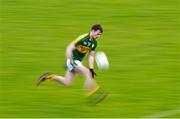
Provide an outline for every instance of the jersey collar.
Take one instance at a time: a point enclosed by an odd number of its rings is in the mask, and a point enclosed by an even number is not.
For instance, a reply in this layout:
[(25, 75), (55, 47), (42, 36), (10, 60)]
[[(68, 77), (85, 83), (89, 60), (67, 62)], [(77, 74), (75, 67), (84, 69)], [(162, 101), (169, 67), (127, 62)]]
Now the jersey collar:
[(90, 38), (90, 33), (92, 32), (89, 32), (88, 35), (90, 41), (97, 40), (93, 38)]

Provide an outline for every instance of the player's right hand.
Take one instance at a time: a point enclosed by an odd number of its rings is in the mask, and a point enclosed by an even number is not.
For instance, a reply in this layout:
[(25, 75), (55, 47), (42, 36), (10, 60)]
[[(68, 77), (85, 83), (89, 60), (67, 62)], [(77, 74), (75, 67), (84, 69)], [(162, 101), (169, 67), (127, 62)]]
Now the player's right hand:
[(75, 60), (67, 59), (66, 66), (67, 64), (67, 69), (72, 72), (76, 65), (77, 64), (73, 61)]

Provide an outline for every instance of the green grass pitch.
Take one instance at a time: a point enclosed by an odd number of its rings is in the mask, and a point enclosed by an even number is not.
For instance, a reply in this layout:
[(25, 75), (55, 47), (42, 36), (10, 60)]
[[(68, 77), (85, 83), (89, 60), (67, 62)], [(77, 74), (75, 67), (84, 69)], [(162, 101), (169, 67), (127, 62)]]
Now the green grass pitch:
[[(179, 22), (180, 16), (180, 5), (179, 0), (86, 0), (0, 0), (0, 15), (1, 19), (0, 26), (0, 75), (0, 117), (129, 117), (144, 117), (170, 110), (176, 109), (180, 107), (180, 52), (179, 48), (180, 44), (179, 34), (180, 30), (180, 26)], [(96, 78), (97, 81), (103, 88), (109, 92), (109, 97), (97, 106), (91, 106), (87, 105), (83, 93), (83, 82), (84, 80), (82, 76), (77, 76), (72, 87), (68, 88), (53, 82), (45, 82), (39, 88), (35, 87), (35, 81), (42, 72), (49, 71), (56, 73), (60, 75), (64, 75), (65, 52), (66, 46), (80, 34), (88, 32), (93, 23), (98, 23), (102, 24), (104, 28), (104, 32), (98, 43), (97, 51), (104, 51), (107, 55), (110, 62), (110, 69), (106, 71), (101, 71), (95, 68), (98, 75)], [(180, 111), (174, 114), (172, 112), (164, 117), (180, 117)]]

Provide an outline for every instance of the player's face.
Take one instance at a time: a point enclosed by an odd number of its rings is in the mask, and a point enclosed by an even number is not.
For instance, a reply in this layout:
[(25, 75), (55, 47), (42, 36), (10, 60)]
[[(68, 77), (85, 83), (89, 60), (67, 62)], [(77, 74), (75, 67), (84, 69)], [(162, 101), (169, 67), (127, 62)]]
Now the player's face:
[(92, 31), (92, 37), (95, 39), (99, 38), (101, 35), (102, 34), (100, 30), (95, 30), (97, 31), (93, 30)]

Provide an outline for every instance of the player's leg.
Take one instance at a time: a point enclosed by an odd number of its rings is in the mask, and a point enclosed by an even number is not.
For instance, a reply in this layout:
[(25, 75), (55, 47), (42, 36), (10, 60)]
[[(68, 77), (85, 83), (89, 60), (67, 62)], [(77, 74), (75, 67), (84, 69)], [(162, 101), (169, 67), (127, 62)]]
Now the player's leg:
[(85, 80), (84, 86), (85, 90), (85, 95), (87, 98), (87, 103), (91, 105), (96, 105), (102, 101), (106, 98), (108, 94), (107, 92), (102, 90), (100, 87), (92, 77), (91, 73), (90, 73), (89, 69), (82, 65), (78, 65), (76, 68), (76, 70), (82, 74), (83, 76), (84, 74)]
[(56, 81), (66, 86), (70, 86), (71, 85), (73, 80), (75, 76), (75, 72), (66, 71), (65, 77), (60, 76), (56, 75), (53, 75), (51, 78), (51, 79)]
[(71, 85), (73, 78), (74, 80), (75, 74), (74, 72), (66, 71), (66, 73), (65, 77), (56, 75), (49, 72), (47, 72), (41, 75), (37, 81), (36, 84), (38, 87), (43, 81), (48, 80), (54, 80), (66, 86), (67, 86)]
[(76, 71), (80, 72), (85, 78), (84, 88), (86, 93), (84, 94), (87, 96), (91, 95), (92, 94), (98, 90), (99, 88), (99, 86), (96, 82), (92, 77), (90, 72), (89, 69), (82, 65), (78, 65), (76, 68)]

